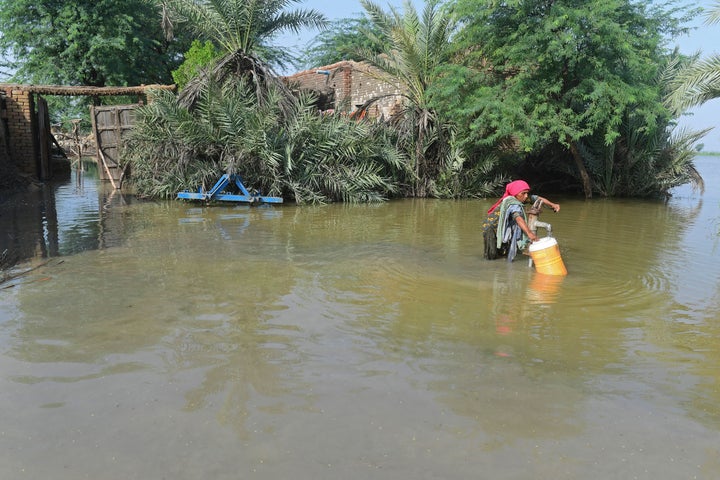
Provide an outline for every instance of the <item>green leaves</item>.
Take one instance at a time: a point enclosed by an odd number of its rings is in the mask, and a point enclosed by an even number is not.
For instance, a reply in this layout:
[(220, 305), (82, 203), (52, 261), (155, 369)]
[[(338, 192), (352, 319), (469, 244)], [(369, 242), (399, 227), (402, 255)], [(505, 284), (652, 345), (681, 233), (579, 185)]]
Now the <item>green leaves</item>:
[[(585, 171), (591, 160), (621, 141), (627, 133), (623, 128), (631, 117), (633, 128), (651, 134), (661, 125), (666, 125), (669, 115), (662, 103), (662, 87), (656, 80), (665, 62), (664, 33), (680, 31), (675, 13), (652, 8), (650, 2), (631, 2), (627, 0), (609, 0), (601, 2), (578, 2), (570, 0), (534, 0), (519, 2), (478, 2), (474, 0), (455, 0), (452, 5), (454, 16), (461, 26), (453, 41), (455, 58), (467, 67), (464, 77), (467, 81), (442, 90), (442, 98), (450, 108), (470, 146), (501, 148), (511, 142), (518, 158), (543, 155), (550, 150), (556, 153), (557, 170), (574, 171), (575, 180), (581, 179), (586, 196), (592, 196), (593, 185)], [(473, 99), (475, 109), (463, 108), (457, 97)]]
[(190, 49), (184, 55), (185, 60), (178, 68), (172, 72), (173, 79), (179, 90), (182, 90), (191, 80), (199, 75), (203, 69), (209, 68), (219, 57), (219, 53), (212, 42), (208, 41), (202, 42), (198, 40), (193, 40)]
[[(301, 0), (210, 0), (206, 2), (199, 2), (192, 0), (165, 0), (165, 3), (178, 19), (194, 32), (198, 39), (211, 41), (218, 46), (223, 54), (232, 54), (240, 52), (246, 55), (255, 55), (261, 52), (268, 54), (274, 51), (268, 49), (268, 41), (280, 33), (289, 31), (296, 32), (304, 28), (323, 28), (326, 24), (325, 16), (314, 10), (286, 10), (293, 4), (299, 4)], [(274, 52), (271, 56), (262, 58), (264, 62), (274, 64), (281, 52)]]
[(696, 56), (691, 59), (690, 63), (677, 73), (672, 82), (672, 90), (666, 100), (667, 104), (676, 114), (680, 115), (690, 108), (720, 97), (720, 55), (715, 54), (703, 59)]
[(383, 124), (362, 121), (358, 122), (341, 115), (320, 115), (314, 107), (312, 96), (300, 96), (290, 112), (282, 110), (279, 105), (283, 93), (271, 90), (266, 103), (258, 104), (251, 83), (241, 80), (234, 84), (206, 84), (193, 111), (180, 106), (171, 94), (160, 94), (154, 102), (137, 110), (138, 122), (127, 154), (133, 163), (133, 181), (140, 192), (145, 195), (174, 197), (177, 192), (187, 189), (195, 190), (199, 185), (211, 185), (224, 173), (240, 173), (250, 186), (270, 195), (281, 196), (299, 203), (320, 203), (337, 201), (354, 202), (380, 201), (394, 195), (399, 189), (396, 179), (402, 177), (405, 163), (400, 160), (389, 131)]
[(0, 23), (2, 30), (0, 37), (0, 48), (7, 57), (14, 59), (12, 67), (17, 69), (16, 78), (21, 81), (43, 84), (114, 86), (166, 83), (170, 81), (170, 70), (176, 66), (178, 50), (186, 47), (182, 37), (173, 43), (164, 43), (157, 9), (153, 3), (146, 0), (128, 0), (121, 2), (109, 0), (80, 0), (72, 2), (57, 2), (50, 0), (1, 0), (0, 5)]
[(398, 96), (403, 102), (402, 109), (391, 121), (392, 126), (397, 130), (400, 148), (410, 161), (413, 173), (409, 181), (411, 188), (407, 195), (420, 197), (433, 196), (450, 196), (453, 189), (446, 186), (455, 182), (453, 177), (460, 173), (451, 166), (462, 163), (454, 141), (454, 132), (451, 125), (443, 120), (432, 107), (430, 95), (433, 86), (439, 79), (439, 66), (449, 59), (450, 35), (453, 29), (451, 18), (439, 9), (437, 0), (428, 0), (420, 16), (412, 3), (405, 0), (403, 12), (391, 7), (388, 13), (370, 0), (360, 0), (377, 34), (376, 44), (387, 42), (385, 50), (379, 53), (373, 51), (364, 53), (364, 59), (379, 71), (379, 80), (397, 86)]

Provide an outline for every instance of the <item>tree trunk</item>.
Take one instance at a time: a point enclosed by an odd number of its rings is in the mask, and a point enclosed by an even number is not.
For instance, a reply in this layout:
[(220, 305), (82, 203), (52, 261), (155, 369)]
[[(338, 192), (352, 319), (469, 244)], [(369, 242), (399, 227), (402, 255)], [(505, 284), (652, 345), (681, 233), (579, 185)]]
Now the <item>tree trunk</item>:
[(424, 133), (423, 129), (419, 127), (415, 146), (416, 166), (415, 164), (416, 169), (415, 173), (416, 177), (416, 185), (414, 195), (417, 199), (418, 197), (423, 198), (427, 196), (426, 183), (425, 160), (423, 151)]
[(569, 142), (570, 150), (575, 162), (582, 180), (583, 188), (586, 200), (592, 198), (592, 187), (591, 180), (575, 142)]

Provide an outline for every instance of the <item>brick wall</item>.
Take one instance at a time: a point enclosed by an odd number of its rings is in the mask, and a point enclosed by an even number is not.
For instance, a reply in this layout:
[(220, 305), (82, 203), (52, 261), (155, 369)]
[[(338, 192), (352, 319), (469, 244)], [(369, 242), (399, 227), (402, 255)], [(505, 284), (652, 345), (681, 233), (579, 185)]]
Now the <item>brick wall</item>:
[[(52, 175), (49, 152), (44, 143), (42, 150), (39, 131), (45, 126), (43, 120), (38, 120), (37, 107), (42, 105), (41, 95), (82, 96), (107, 96), (130, 95), (147, 96), (148, 102), (153, 99), (148, 95), (153, 89), (172, 91), (176, 90), (175, 85), (144, 85), (133, 87), (108, 87), (41, 85), (19, 85), (1, 83), (0, 92), (4, 105), (0, 111), (7, 130), (3, 132), (7, 144), (5, 150), (6, 163), (13, 165), (18, 172), (36, 179), (45, 180)], [(48, 163), (41, 168), (41, 158)], [(0, 155), (0, 162), (4, 159)]]
[(34, 140), (36, 127), (33, 113), (34, 109), (34, 99), (33, 94), (16, 85), (3, 85), (2, 90), (5, 102), (4, 119), (7, 123), (8, 137), (8, 148), (11, 162), (13, 162), (18, 172), (37, 177), (38, 171), (36, 148)]
[(380, 73), (377, 69), (366, 64), (357, 64), (357, 67), (353, 70), (352, 81), (352, 96), (354, 104), (353, 106), (357, 108), (369, 99), (378, 97), (385, 96), (383, 99), (375, 103), (369, 112), (372, 116), (388, 118), (399, 105), (401, 101), (400, 90), (394, 85), (382, 80)]
[(343, 61), (334, 64), (315, 68), (297, 73), (286, 78), (289, 83), (296, 86), (300, 89), (307, 89), (322, 92), (335, 91), (335, 108), (351, 113), (370, 99), (382, 95), (392, 95), (376, 103), (368, 112), (372, 116), (378, 117), (382, 116), (388, 117), (399, 104), (401, 98), (396, 95), (399, 91), (395, 86), (382, 80), (379, 70), (367, 64), (351, 61)]

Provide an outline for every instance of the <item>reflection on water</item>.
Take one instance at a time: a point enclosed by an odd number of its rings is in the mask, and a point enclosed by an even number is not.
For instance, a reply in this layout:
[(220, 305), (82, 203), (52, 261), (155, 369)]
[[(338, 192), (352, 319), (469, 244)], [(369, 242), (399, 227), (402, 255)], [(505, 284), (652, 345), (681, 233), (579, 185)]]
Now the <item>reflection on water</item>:
[(481, 220), (491, 201), (401, 201), (378, 205), (305, 207), (224, 205), (213, 207), (177, 202), (144, 202), (97, 187), (91, 176), (55, 187), (55, 193), (0, 218), (10, 246), (54, 260), (0, 287), (0, 408), (7, 413), (0, 434), (0, 478), (69, 478), (421, 478), (716, 478), (720, 473), (720, 323), (720, 254), (717, 243), (719, 177), (712, 158), (703, 156), (698, 164), (708, 187), (704, 194), (680, 188), (668, 204), (646, 201), (561, 199), (562, 213), (544, 213), (542, 219), (551, 223), (570, 275), (556, 278), (536, 274), (522, 257), (513, 263), (482, 261)]
[(116, 246), (122, 243), (128, 232), (128, 217), (121, 207), (126, 207), (133, 203), (133, 195), (119, 192), (107, 184), (98, 184), (96, 164), (87, 164), (82, 172), (73, 169), (70, 181), (56, 183), (35, 187), (29, 193), (16, 194), (0, 204), (0, 225), (4, 234), (0, 236), (0, 252), (7, 251), (14, 261), (23, 261), (29, 259), (70, 255), (88, 250)]

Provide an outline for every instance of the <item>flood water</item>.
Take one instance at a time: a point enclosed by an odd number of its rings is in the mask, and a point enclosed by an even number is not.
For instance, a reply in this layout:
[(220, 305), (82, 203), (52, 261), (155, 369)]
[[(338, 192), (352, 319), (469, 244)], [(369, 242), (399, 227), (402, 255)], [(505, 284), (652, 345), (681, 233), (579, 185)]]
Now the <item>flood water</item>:
[(458, 201), (412, 200), (375, 205), (282, 206), (206, 206), (176, 202), (144, 202), (97, 185), (88, 173), (29, 196), (18, 197), (0, 207), (0, 250), (18, 251), (24, 259), (12, 271), (25, 274), (0, 285), (0, 478), (55, 479), (486, 479), (720, 479), (720, 157), (699, 157), (696, 163), (707, 184), (704, 194), (683, 186), (670, 201), (552, 199), (562, 203), (560, 214), (546, 210), (540, 219), (550, 223), (569, 273), (566, 278), (537, 275), (522, 255), (512, 263), (483, 261), (480, 223), (493, 199)]

